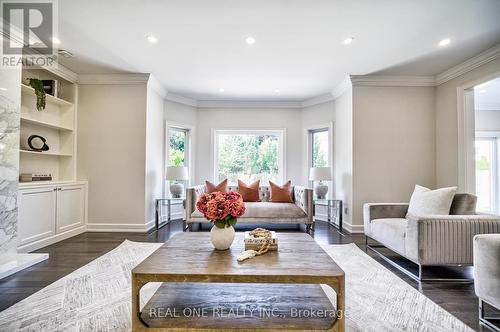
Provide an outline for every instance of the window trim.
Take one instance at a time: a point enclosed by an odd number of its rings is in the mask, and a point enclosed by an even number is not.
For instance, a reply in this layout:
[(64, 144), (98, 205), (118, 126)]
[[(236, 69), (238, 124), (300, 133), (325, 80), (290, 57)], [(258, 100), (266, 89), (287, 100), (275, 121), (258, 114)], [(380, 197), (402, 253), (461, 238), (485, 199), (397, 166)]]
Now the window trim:
[[(334, 146), (334, 121), (328, 122), (311, 125), (304, 127), (304, 137), (306, 157), (303, 166), (305, 170), (304, 175), (305, 179), (304, 183), (308, 183), (312, 189), (313, 185), (313, 181), (309, 181), (309, 172), (312, 165), (312, 133), (326, 129), (328, 130), (328, 140), (329, 148), (328, 161), (327, 166), (332, 167), (332, 175), (334, 180), (335, 178), (336, 170), (334, 166), (334, 155), (335, 151)], [(333, 183), (335, 181), (329, 181), (328, 185), (329, 187), (329, 195), (334, 197), (335, 193)]]
[[(492, 169), (493, 181), (492, 191), (493, 211), (479, 211), (482, 213), (489, 213), (498, 214), (500, 210), (500, 169), (499, 165), (500, 151), (500, 131), (475, 131), (475, 141), (479, 139), (489, 140), (493, 140), (493, 152)], [(474, 176), (476, 177), (476, 171), (478, 170), (474, 169)]]
[[(212, 179), (210, 179), (218, 184), (218, 165), (217, 167), (218, 159), (218, 133), (231, 134), (277, 134), (279, 137), (279, 147), (281, 152), (278, 157), (278, 178), (280, 183), (284, 183), (285, 179), (287, 179), (286, 160), (286, 128), (211, 128), (210, 155), (210, 172)], [(228, 185), (237, 185), (232, 183)]]
[(163, 187), (163, 195), (165, 196), (168, 192), (168, 187), (166, 184), (166, 171), (169, 161), (169, 129), (174, 128), (178, 129), (185, 130), (187, 134), (186, 155), (187, 160), (188, 164), (189, 179), (187, 182), (187, 186), (191, 186), (194, 182), (195, 176), (195, 144), (193, 144), (196, 140), (196, 127), (189, 124), (166, 120), (165, 123), (164, 144), (165, 144), (164, 152), (163, 165), (163, 177), (165, 185)]

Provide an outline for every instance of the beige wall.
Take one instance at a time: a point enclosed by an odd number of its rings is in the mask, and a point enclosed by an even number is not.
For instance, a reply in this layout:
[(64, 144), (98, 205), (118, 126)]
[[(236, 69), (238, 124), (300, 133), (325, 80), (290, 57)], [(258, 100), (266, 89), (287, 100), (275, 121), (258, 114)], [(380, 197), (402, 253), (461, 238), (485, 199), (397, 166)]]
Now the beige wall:
[(145, 194), (145, 208), (146, 222), (152, 223), (155, 219), (155, 199), (163, 196), (164, 170), (164, 137), (165, 133), (164, 108), (164, 102), (163, 97), (150, 87), (148, 87), (147, 92), (146, 136), (145, 155), (145, 183), (146, 187)]
[[(309, 142), (308, 131), (309, 128), (331, 124), (333, 124), (335, 120), (335, 105), (334, 101), (327, 102), (303, 108), (301, 112), (302, 134), (302, 152), (304, 156), (302, 159), (302, 168), (301, 172), (303, 184), (311, 184), (308, 179), (310, 158), (305, 153), (311, 153), (308, 146)], [(329, 183), (329, 195), (335, 196), (335, 194), (333, 186)], [(330, 154), (334, 157), (334, 145), (330, 145)], [(332, 157), (332, 165), (335, 166), (335, 161)], [(332, 136), (333, 143), (335, 143), (334, 137)]]
[(179, 123), (187, 124), (192, 126), (196, 126), (197, 122), (197, 108), (195, 107), (167, 100), (165, 100), (165, 118), (167, 121), (171, 121)]
[(355, 227), (362, 224), (362, 204), (369, 202), (408, 202), (415, 184), (431, 187), (435, 187), (435, 132), (434, 87), (397, 87), (353, 86), (353, 223)]
[(141, 83), (136, 85), (79, 85), (78, 124), (78, 153), (77, 173), (78, 179), (87, 180), (89, 184), (88, 201), (88, 218), (89, 228), (107, 229), (109, 224), (109, 228), (121, 228), (140, 231), (145, 229), (145, 155), (146, 133), (146, 85)]
[(479, 67), (436, 87), (436, 178), (438, 187), (451, 186), (458, 186), (458, 127), (457, 104), (457, 87), (464, 85), (470, 82), (478, 80), (496, 73), (500, 74), (500, 57)]

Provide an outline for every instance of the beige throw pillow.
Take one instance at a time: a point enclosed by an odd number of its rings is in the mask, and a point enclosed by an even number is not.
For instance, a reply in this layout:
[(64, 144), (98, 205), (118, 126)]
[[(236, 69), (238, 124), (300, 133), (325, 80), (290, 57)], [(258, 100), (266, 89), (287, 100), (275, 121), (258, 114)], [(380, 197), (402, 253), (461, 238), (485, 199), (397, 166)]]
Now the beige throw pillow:
[(457, 190), (457, 187), (440, 188), (441, 189), (431, 190), (423, 186), (416, 185), (413, 193), (411, 197), (407, 214), (407, 217), (412, 216), (441, 215), (449, 215), (451, 205), (455, 194)]

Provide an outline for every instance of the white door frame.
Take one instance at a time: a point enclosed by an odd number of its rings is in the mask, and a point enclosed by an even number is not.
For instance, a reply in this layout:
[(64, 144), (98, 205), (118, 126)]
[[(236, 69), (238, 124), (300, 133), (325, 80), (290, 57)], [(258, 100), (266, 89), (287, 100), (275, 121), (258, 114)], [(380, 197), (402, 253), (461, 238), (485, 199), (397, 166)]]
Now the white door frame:
[(457, 87), (457, 105), (458, 139), (458, 187), (459, 191), (471, 193), (475, 193), (475, 154), (474, 150), (475, 134), (475, 125), (474, 121), (475, 117), (474, 100), (474, 86), (476, 86), (500, 77), (500, 71), (493, 73), (485, 76), (479, 79), (474, 80)]

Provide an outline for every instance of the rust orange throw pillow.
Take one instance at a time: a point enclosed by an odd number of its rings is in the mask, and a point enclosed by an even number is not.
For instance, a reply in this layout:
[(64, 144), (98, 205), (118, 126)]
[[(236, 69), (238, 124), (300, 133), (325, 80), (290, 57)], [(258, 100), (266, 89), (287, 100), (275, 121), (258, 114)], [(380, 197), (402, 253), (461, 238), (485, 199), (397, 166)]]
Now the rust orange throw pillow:
[(269, 181), (271, 192), (270, 198), (270, 202), (294, 203), (292, 199), (290, 187), (291, 187), (291, 181), (289, 181), (282, 186), (280, 186), (276, 184), (271, 181)]
[(217, 192), (226, 192), (227, 182), (227, 178), (217, 185), (214, 185), (214, 184), (208, 181), (205, 181), (207, 190), (208, 193)]
[(259, 190), (260, 180), (258, 180), (253, 183), (249, 185), (247, 185), (243, 182), (240, 180), (238, 180), (238, 193), (243, 197), (243, 201), (246, 202), (256, 202), (260, 201), (259, 196)]

